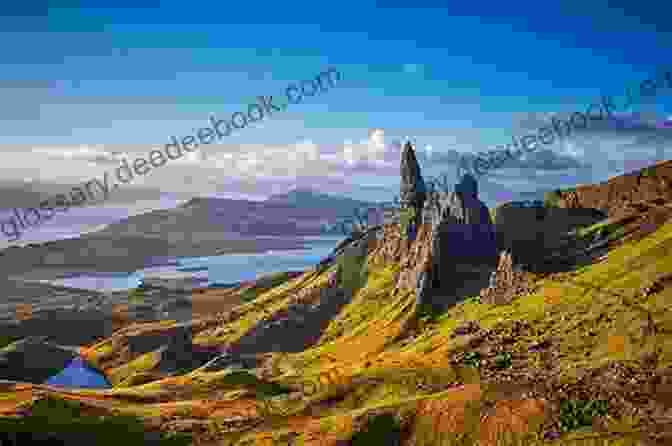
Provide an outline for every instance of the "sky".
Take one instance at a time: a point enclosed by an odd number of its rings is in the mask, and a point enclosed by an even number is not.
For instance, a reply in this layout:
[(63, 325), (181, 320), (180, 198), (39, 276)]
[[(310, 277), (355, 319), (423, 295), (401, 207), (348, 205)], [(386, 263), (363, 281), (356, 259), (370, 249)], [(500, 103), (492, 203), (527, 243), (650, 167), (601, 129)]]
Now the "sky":
[[(298, 187), (370, 200), (390, 200), (399, 187), (399, 144), (409, 138), (415, 145), (423, 172), (428, 175), (453, 174), (455, 153), (480, 153), (523, 133), (546, 125), (551, 117), (585, 109), (603, 95), (612, 95), (622, 104), (625, 90), (672, 67), (668, 53), (672, 39), (669, 22), (672, 5), (659, 1), (617, 2), (604, 0), (549, 2), (414, 2), (412, 10), (395, 2), (349, 1), (323, 2), (106, 1), (39, 0), (4, 6), (0, 24), (0, 96), (4, 105), (0, 110), (1, 179), (28, 188), (41, 184), (76, 184), (112, 171), (123, 158), (135, 159), (208, 125), (211, 115), (224, 120), (265, 96), (283, 97), (288, 86), (311, 80), (331, 67), (341, 76), (331, 87), (230, 134), (134, 179), (133, 185), (172, 194), (207, 195), (260, 199)], [(610, 122), (602, 122), (487, 175), (490, 190), (502, 191), (489, 202), (512, 198), (514, 191), (530, 191), (595, 182), (672, 157), (672, 126), (663, 124), (672, 118), (672, 88), (661, 88), (653, 98), (643, 98)]]

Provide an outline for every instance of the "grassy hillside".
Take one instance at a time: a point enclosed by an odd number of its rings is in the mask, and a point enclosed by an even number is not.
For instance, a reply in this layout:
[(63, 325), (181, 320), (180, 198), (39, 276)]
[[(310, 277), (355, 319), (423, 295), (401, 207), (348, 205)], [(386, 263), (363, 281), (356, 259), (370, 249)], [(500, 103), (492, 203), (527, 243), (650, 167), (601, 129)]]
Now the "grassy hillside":
[[(261, 354), (262, 365), (255, 369), (206, 371), (203, 367), (177, 376), (162, 376), (154, 370), (162, 351), (135, 355), (128, 352), (128, 338), (146, 332), (167, 333), (174, 322), (127, 327), (85, 351), (87, 358), (102, 368), (116, 387), (112, 390), (59, 391), (38, 385), (20, 385), (0, 390), (0, 413), (12, 414), (47, 395), (114, 413), (138, 417), (147, 426), (167, 432), (189, 432), (202, 445), (336, 445), (348, 439), (354, 445), (611, 445), (672, 445), (672, 316), (669, 310), (672, 293), (672, 221), (641, 238), (632, 240), (616, 227), (600, 224), (577, 231), (577, 238), (590, 237), (599, 230), (623, 241), (598, 262), (571, 271), (533, 276), (533, 292), (516, 297), (510, 305), (488, 305), (471, 298), (436, 318), (416, 320), (414, 292), (395, 287), (400, 265), (392, 262), (382, 265), (366, 262), (349, 273), (359, 280), (352, 297), (325, 328), (314, 345), (301, 352)], [(202, 319), (193, 326), (193, 344), (203, 346), (232, 346), (264, 319), (284, 312), (296, 302), (315, 302), (326, 287), (333, 266), (322, 273), (309, 272), (266, 289), (258, 288), (251, 300), (227, 313)]]

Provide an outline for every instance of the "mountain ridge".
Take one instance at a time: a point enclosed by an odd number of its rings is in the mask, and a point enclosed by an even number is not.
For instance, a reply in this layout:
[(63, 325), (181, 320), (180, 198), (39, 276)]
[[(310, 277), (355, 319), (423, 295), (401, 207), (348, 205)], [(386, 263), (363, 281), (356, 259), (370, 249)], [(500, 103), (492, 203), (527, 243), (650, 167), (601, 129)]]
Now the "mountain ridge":
[[(128, 413), (140, 417), (148, 430), (191, 433), (198, 444), (285, 445), (289, 436), (299, 438), (306, 446), (354, 444), (368, 434), (371, 444), (424, 445), (450, 444), (460, 434), (479, 446), (560, 446), (593, 441), (610, 446), (632, 444), (664, 446), (671, 443), (672, 421), (672, 316), (668, 306), (672, 295), (672, 197), (660, 186), (671, 173), (669, 165), (658, 165), (634, 178), (622, 178), (592, 187), (581, 186), (559, 193), (555, 203), (548, 202), (548, 218), (537, 220), (535, 210), (510, 208), (506, 211), (540, 227), (587, 204), (601, 204), (616, 192), (633, 201), (631, 206), (615, 205), (613, 217), (559, 236), (557, 249), (536, 242), (535, 248), (550, 256), (549, 271), (518, 269), (511, 259), (501, 275), (525, 285), (504, 301), (483, 302), (478, 295), (462, 300), (438, 316), (417, 318), (414, 283), (402, 285), (398, 277), (416, 266), (417, 248), (401, 237), (399, 225), (386, 224), (381, 238), (351, 241), (336, 262), (277, 283), (222, 290), (205, 290), (198, 294), (242, 299), (238, 306), (193, 319), (187, 326), (172, 321), (128, 326), (83, 349), (81, 354), (114, 384), (112, 391), (56, 389), (37, 384), (9, 383), (0, 393), (0, 411), (13, 416), (35, 403), (35, 394), (76, 401), (87, 410)], [(173, 363), (182, 349), (190, 354), (179, 367)], [(419, 235), (416, 243), (424, 249), (432, 238)], [(359, 283), (347, 293), (344, 279)], [(193, 359), (211, 349), (213, 358)], [(131, 347), (144, 343), (152, 347), (136, 351)]]

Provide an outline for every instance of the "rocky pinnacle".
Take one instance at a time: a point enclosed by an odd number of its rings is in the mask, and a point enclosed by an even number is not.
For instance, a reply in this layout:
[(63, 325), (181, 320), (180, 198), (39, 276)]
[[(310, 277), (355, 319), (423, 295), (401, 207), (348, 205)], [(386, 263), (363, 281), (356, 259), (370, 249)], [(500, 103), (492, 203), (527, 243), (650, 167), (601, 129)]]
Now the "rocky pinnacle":
[(404, 207), (414, 207), (421, 211), (423, 207), (426, 196), (426, 188), (414, 150), (410, 142), (407, 142), (402, 150), (400, 174), (401, 174), (400, 195), (400, 204)]

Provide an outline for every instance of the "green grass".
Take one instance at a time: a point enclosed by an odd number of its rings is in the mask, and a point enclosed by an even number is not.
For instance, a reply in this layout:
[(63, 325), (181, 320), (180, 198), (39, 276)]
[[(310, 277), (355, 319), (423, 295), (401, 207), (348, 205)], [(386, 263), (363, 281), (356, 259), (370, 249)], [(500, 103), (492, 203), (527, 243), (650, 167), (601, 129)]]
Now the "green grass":
[(640, 175), (643, 177), (654, 177), (656, 176), (656, 172), (655, 167), (647, 167), (649, 168), (645, 168), (640, 171)]
[(221, 378), (218, 383), (224, 386), (249, 386), (253, 387), (257, 395), (261, 398), (267, 398), (290, 393), (291, 390), (277, 383), (264, 381), (261, 380), (255, 375), (245, 371), (238, 370), (228, 373)]
[[(51, 434), (50, 444), (74, 444), (138, 446), (155, 443), (147, 441), (144, 426), (141, 419), (130, 415), (95, 416), (82, 414), (80, 403), (48, 397), (34, 403), (28, 415), (20, 418), (0, 418), (0, 444), (4, 433), (16, 433), (20, 444), (22, 436), (30, 438), (34, 433)], [(192, 443), (191, 436), (187, 434), (179, 434), (171, 436), (164, 435), (160, 442), (161, 446), (186, 446)]]
[(467, 352), (464, 356), (463, 362), (467, 365), (472, 367), (476, 367), (476, 368), (480, 367), (481, 360), (481, 356), (479, 352)]
[(496, 208), (491, 208), (493, 209), (489, 209), (489, 213), (493, 224), (497, 223), (496, 222), (497, 210)]
[(280, 272), (257, 278), (257, 285), (253, 287), (244, 290), (240, 293), (240, 297), (243, 302), (248, 303), (253, 301), (260, 295), (271, 289), (276, 287), (286, 282), (290, 278), (286, 272)]
[(394, 415), (390, 414), (384, 414), (369, 419), (364, 429), (356, 433), (352, 438), (350, 444), (353, 446), (386, 446), (395, 444), (399, 444), (399, 439), (401, 432), (400, 424)]
[(565, 400), (560, 403), (560, 428), (562, 432), (567, 432), (585, 427), (592, 426), (593, 418), (597, 416), (603, 416), (607, 414), (608, 410), (608, 402), (604, 400), (593, 400), (589, 401), (581, 400)]
[(508, 352), (504, 352), (499, 354), (495, 357), (495, 367), (499, 369), (503, 369), (511, 367), (512, 363), (512, 358), (510, 353)]
[(481, 300), (480, 296), (473, 296), (467, 298), (463, 301), (465, 305), (466, 304), (481, 304)]
[(561, 192), (559, 189), (554, 191), (544, 193), (544, 207), (547, 208), (554, 208), (559, 207), (559, 204), (561, 196), (560, 193)]
[(264, 291), (258, 288), (254, 287), (253, 288), (249, 288), (244, 290), (239, 294), (240, 298), (244, 303), (248, 303), (253, 301)]
[(21, 337), (13, 336), (0, 335), (0, 349), (1, 349), (8, 346), (13, 343), (21, 339)]
[(554, 208), (559, 207), (560, 200), (563, 193), (573, 192), (577, 190), (574, 188), (568, 188), (564, 189), (556, 189), (556, 190), (544, 193), (544, 208)]
[(144, 290), (143, 288), (137, 288), (130, 291), (128, 297), (129, 304), (135, 305), (143, 303), (145, 299), (145, 295)]
[(408, 232), (408, 228), (412, 221), (415, 215), (415, 208), (402, 208), (399, 212), (399, 217), (400, 237), (405, 240), (407, 237)]
[(338, 286), (348, 291), (353, 295), (361, 288), (365, 285), (368, 276), (367, 269), (365, 264), (366, 256), (351, 255), (347, 253), (344, 253), (337, 257), (338, 271), (337, 282)]
[(599, 234), (602, 237), (612, 240), (620, 238), (625, 234), (625, 228), (618, 223), (599, 222), (593, 225), (577, 230), (577, 238), (582, 239), (587, 239), (592, 238)]

